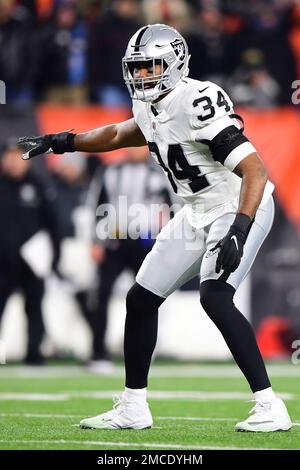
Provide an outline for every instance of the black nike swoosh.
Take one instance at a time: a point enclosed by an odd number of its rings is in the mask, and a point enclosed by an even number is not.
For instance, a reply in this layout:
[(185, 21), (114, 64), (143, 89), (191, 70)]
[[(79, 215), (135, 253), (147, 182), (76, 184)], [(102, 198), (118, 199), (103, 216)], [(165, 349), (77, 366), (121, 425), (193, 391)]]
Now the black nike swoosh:
[(201, 93), (205, 91), (205, 90), (209, 88), (209, 86), (207, 86), (207, 87), (201, 90), (198, 91)]

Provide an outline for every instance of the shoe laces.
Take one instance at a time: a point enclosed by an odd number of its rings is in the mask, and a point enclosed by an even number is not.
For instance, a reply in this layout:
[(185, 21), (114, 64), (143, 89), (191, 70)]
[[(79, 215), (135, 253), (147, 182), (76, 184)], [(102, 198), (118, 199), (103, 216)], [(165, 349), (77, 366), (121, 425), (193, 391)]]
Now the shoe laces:
[(269, 402), (264, 402), (257, 400), (250, 400), (251, 402), (255, 402), (255, 403), (254, 407), (250, 410), (249, 414), (261, 415), (271, 410), (271, 403)]
[(118, 395), (113, 395), (113, 409), (117, 409), (122, 403), (122, 400), (120, 396)]
[(113, 402), (114, 402), (113, 406), (113, 410), (114, 410), (119, 413), (123, 413), (127, 411), (130, 404), (122, 395), (121, 397), (118, 395), (113, 395)]

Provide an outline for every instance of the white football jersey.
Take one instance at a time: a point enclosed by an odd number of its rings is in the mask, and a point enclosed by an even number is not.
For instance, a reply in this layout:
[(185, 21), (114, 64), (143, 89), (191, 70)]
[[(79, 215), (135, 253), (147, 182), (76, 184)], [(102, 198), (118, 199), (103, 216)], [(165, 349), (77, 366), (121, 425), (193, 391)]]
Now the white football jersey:
[[(256, 151), (254, 147), (241, 133), (239, 123), (234, 117), (233, 104), (224, 90), (217, 85), (209, 81), (201, 81), (185, 78), (179, 85), (160, 101), (154, 104), (137, 100), (133, 100), (133, 114), (136, 122), (146, 139), (152, 156), (162, 167), (167, 176), (176, 194), (181, 197), (186, 204), (187, 215), (192, 225), (197, 228), (204, 227), (226, 212), (236, 212), (238, 208), (241, 179), (236, 175), (232, 171), (241, 160)], [(274, 187), (269, 181), (266, 186), (261, 206), (268, 200)], [(229, 134), (220, 140), (220, 133), (229, 126), (233, 126)]]

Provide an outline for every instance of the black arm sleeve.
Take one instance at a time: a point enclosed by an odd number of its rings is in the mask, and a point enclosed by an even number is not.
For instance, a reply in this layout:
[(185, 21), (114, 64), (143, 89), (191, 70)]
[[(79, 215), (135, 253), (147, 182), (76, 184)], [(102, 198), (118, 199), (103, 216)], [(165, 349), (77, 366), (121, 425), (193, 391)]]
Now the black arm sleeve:
[(230, 153), (236, 148), (242, 144), (248, 141), (247, 137), (243, 134), (242, 130), (239, 130), (236, 126), (232, 125), (227, 127), (217, 134), (212, 140), (208, 140), (204, 139), (197, 141), (209, 146), (214, 159), (215, 160), (223, 164)]

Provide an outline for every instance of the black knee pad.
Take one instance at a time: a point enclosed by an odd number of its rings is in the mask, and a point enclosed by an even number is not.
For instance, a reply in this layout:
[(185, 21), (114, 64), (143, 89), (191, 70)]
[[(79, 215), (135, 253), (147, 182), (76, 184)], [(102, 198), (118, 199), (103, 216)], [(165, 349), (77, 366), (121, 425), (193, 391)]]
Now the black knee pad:
[(135, 283), (130, 289), (127, 294), (126, 299), (127, 312), (135, 311), (142, 312), (156, 312), (159, 307), (165, 300), (165, 298), (158, 296), (150, 291), (146, 289), (137, 283)]
[(220, 312), (224, 314), (232, 309), (234, 305), (233, 298), (235, 291), (234, 287), (227, 283), (223, 281), (217, 280), (208, 280), (200, 284), (200, 301), (202, 306), (208, 315), (211, 316)]

